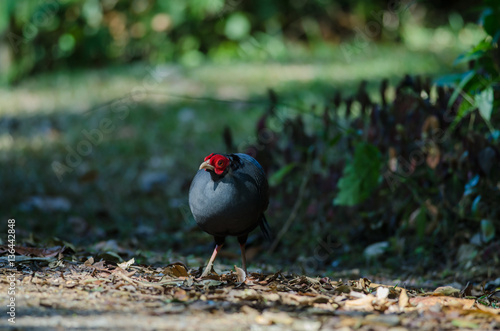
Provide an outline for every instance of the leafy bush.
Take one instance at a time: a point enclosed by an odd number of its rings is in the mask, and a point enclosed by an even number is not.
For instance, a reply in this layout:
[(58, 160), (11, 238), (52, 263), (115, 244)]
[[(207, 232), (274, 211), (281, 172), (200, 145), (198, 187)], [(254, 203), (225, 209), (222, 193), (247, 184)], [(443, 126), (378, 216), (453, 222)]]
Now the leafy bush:
[(470, 61), (470, 70), (462, 75), (441, 78), (434, 87), (429, 79), (406, 76), (398, 84), (393, 101), (387, 98), (388, 81), (383, 81), (380, 86), (380, 104), (373, 102), (366, 92), (366, 82), (362, 82), (355, 96), (343, 98), (337, 93), (323, 110), (314, 108), (291, 115), (292, 109), (280, 104), (275, 93), (270, 93), (271, 105), (257, 123), (258, 143), (246, 150), (261, 161), (270, 174), (274, 209), (287, 220), (278, 238), (287, 245), (303, 244), (307, 248), (318, 238), (334, 235), (339, 245), (339, 252), (322, 263), (338, 265), (334, 258), (348, 252), (352, 244), (361, 248), (382, 241), (392, 254), (388, 261), (398, 267), (402, 256), (409, 263), (424, 267), (457, 266), (480, 269), (476, 264), (487, 259), (490, 267), (499, 263), (500, 195), (500, 116), (498, 100), (500, 95), (499, 54), (500, 23), (492, 18), (499, 17), (498, 9), (487, 8), (482, 15), (482, 23), (489, 36), (456, 61)]

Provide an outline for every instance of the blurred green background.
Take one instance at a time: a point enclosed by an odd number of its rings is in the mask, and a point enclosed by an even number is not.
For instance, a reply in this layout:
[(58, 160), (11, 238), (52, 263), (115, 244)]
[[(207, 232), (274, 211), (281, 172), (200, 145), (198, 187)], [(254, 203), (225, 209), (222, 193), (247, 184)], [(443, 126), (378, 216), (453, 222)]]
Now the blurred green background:
[[(124, 257), (130, 250), (146, 258), (158, 254), (158, 260), (165, 262), (174, 259), (201, 264), (211, 248), (212, 238), (197, 228), (187, 207), (187, 192), (191, 179), (205, 155), (227, 149), (222, 136), (225, 127), (230, 128), (236, 151), (243, 152), (258, 142), (257, 121), (270, 105), (266, 90), (270, 88), (278, 95), (284, 118), (313, 114), (312, 120), (305, 117), (308, 135), (316, 135), (315, 118), (338, 92), (345, 98), (357, 96), (359, 83), (363, 80), (369, 96), (376, 102), (382, 102), (378, 84), (384, 79), (388, 80), (387, 98), (394, 98), (397, 83), (407, 74), (450, 82), (449, 74), (459, 74), (468, 69), (467, 61), (454, 64), (456, 58), (489, 36), (479, 22), (485, 6), (471, 7), (467, 1), (391, 1), (295, 0), (291, 1), (239, 0), (134, 1), (98, 0), (5, 0), (0, 2), (0, 213), (2, 219), (16, 218), (18, 239), (37, 244), (56, 237), (70, 244), (119, 253)], [(351, 211), (335, 212), (339, 217), (323, 214), (309, 220), (310, 208), (306, 200), (299, 215), (272, 255), (261, 255), (252, 262), (282, 263), (304, 261), (302, 269), (340, 268), (366, 262), (363, 256), (364, 248), (383, 239), (383, 230), (370, 238), (370, 227), (361, 224), (369, 216)], [(300, 186), (300, 176), (288, 178), (296, 186), (287, 186), (281, 181), (287, 170), (270, 166), (275, 202), (271, 203), (268, 219), (277, 234), (282, 228), (294, 202), (282, 196)], [(307, 263), (323, 239), (325, 229), (335, 237), (335, 248), (327, 257)], [(405, 234), (399, 233), (394, 217), (409, 219), (407, 212), (379, 221), (394, 229), (385, 234), (395, 251)], [(334, 160), (352, 157), (352, 148), (338, 146), (331, 151)], [(265, 246), (256, 232), (249, 242), (255, 256)], [(431, 256), (433, 250), (421, 242), (411, 247), (413, 256), (420, 257), (423, 250)], [(337, 177), (325, 196), (331, 206), (336, 193)], [(367, 231), (362, 240), (352, 242), (356, 231)], [(397, 258), (402, 259), (406, 252), (399, 252)], [(347, 218), (360, 218), (359, 224)], [(329, 171), (326, 166), (317, 173)]]
[[(338, 1), (316, 0), (277, 1), (211, 0), (165, 1), (136, 0), (132, 1), (51, 1), (21, 1), (5, 0), (0, 5), (0, 32), (3, 36), (2, 53), (3, 83), (17, 82), (31, 74), (63, 69), (96, 68), (139, 61), (155, 64), (174, 62), (189, 68), (208, 63), (218, 65), (248, 62), (312, 63), (322, 61), (329, 63), (347, 62), (385, 56), (374, 52), (375, 44), (396, 46), (433, 57), (444, 57), (448, 52), (448, 60), (480, 38), (480, 29), (470, 22), (477, 19), (478, 9), (470, 9), (466, 1), (458, 1), (451, 5), (444, 2), (394, 1)], [(434, 70), (432, 61), (428, 60), (426, 71)]]

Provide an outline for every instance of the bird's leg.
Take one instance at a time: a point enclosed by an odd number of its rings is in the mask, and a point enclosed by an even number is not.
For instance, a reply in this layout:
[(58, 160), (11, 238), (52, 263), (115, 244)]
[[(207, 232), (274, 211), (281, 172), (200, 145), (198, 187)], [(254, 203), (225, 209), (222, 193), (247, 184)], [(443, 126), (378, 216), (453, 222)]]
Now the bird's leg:
[(240, 242), (240, 247), (242, 258), (242, 269), (244, 270), (245, 274), (247, 274), (246, 263), (246, 257), (245, 244), (241, 244)]
[(212, 255), (204, 271), (201, 276), (202, 277), (206, 277), (211, 271), (213, 264), (218, 252), (223, 245), (224, 244), (216, 244)]
[(246, 263), (246, 252), (245, 247), (248, 235), (238, 236), (238, 241), (240, 245), (240, 247), (242, 258), (242, 268), (245, 272), (245, 274), (247, 274)]

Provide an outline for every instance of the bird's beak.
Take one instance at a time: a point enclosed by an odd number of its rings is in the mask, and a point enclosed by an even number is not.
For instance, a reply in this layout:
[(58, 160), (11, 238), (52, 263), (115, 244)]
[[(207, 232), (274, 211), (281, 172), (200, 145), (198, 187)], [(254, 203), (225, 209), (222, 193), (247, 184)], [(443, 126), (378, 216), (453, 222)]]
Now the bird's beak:
[(215, 168), (208, 162), (211, 160), (208, 160), (204, 162), (200, 165), (199, 170), (204, 169), (208, 171), (213, 171)]

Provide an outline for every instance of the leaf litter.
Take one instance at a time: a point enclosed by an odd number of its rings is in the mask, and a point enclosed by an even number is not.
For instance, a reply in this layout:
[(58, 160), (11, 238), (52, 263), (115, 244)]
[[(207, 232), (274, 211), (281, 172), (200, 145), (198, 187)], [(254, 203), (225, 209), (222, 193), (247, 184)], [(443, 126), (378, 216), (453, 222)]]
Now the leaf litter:
[[(97, 261), (92, 257), (65, 256), (66, 248), (60, 246), (43, 249), (17, 247), (16, 252), (33, 256), (16, 255), (17, 269), (14, 273), (16, 280), (16, 327), (27, 328), (31, 327), (157, 329), (183, 330), (187, 328), (210, 330), (230, 329), (249, 330), (256, 326), (271, 327), (275, 330), (324, 330), (335, 329), (382, 330), (469, 329), (484, 330), (500, 328), (500, 313), (498, 292), (485, 290), (484, 286), (467, 284), (465, 289), (443, 286), (429, 292), (419, 289), (385, 285), (372, 282), (366, 278), (351, 280), (334, 279), (285, 274), (279, 271), (269, 274), (247, 273), (235, 266), (235, 270), (220, 274), (213, 272), (207, 277), (200, 278), (202, 268), (191, 268), (179, 262), (160, 267), (137, 265), (134, 258), (118, 264), (103, 260)], [(10, 284), (6, 276), (10, 275), (6, 260), (1, 260), (0, 296), (5, 300)], [(1, 319), (0, 325), (6, 325), (6, 319)]]

